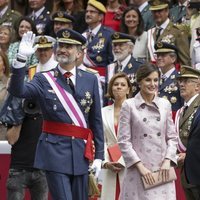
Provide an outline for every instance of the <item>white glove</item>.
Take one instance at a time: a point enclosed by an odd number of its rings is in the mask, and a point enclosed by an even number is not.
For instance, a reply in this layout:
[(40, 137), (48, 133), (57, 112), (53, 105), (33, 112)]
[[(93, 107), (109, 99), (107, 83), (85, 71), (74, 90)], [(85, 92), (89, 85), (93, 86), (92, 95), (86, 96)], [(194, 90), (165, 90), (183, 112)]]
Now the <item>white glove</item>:
[(92, 166), (91, 167), (92, 171), (93, 169), (95, 173), (95, 176), (97, 179), (101, 170), (101, 169), (102, 160), (100, 159), (95, 159), (93, 162)]
[(34, 44), (35, 38), (35, 34), (31, 31), (26, 32), (28, 33), (24, 33), (19, 46), (18, 53), (17, 57), (23, 59), (27, 60), (27, 57), (31, 56), (37, 49), (38, 45), (33, 46)]

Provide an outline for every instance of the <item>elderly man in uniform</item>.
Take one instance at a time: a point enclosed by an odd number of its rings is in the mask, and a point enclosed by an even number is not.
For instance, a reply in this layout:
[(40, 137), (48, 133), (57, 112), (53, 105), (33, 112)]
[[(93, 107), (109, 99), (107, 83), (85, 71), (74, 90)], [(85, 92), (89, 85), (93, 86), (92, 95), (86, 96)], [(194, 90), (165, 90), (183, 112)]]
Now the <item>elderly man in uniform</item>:
[(159, 96), (168, 99), (172, 106), (173, 118), (174, 119), (175, 119), (175, 115), (177, 110), (181, 108), (183, 105), (183, 99), (181, 98), (179, 89), (177, 84), (176, 77), (178, 76), (178, 72), (175, 67), (175, 63), (177, 59), (177, 51), (178, 51), (175, 45), (167, 43), (162, 42), (158, 42), (157, 44), (156, 42), (155, 49), (156, 49), (155, 53), (157, 56), (157, 65), (160, 69), (162, 74), (160, 83), (158, 93)]
[[(24, 100), (23, 107), (18, 107), (17, 113), (14, 107), (13, 109), (12, 117), (9, 118), (15, 121), (7, 121), (6, 123), (8, 127), (7, 138), (9, 143), (12, 144), (11, 155), (11, 160), (8, 180), (7, 181), (7, 188), (8, 200), (20, 200), (24, 198), (25, 193), (25, 189), (29, 188), (32, 199), (41, 200), (47, 200), (48, 194), (48, 188), (46, 178), (44, 171), (36, 169), (34, 166), (34, 162), (37, 143), (42, 131), (42, 124), (43, 118), (37, 101), (29, 100)], [(39, 60), (39, 64), (34, 66), (29, 67), (29, 80), (31, 80), (36, 72), (41, 72), (50, 70), (57, 66), (57, 62), (53, 60), (52, 53), (53, 55), (53, 48), (55, 41), (55, 39), (48, 36), (39, 36), (34, 40), (38, 47), (37, 51), (37, 55)], [(6, 102), (2, 110), (7, 109), (9, 102)], [(21, 125), (16, 126), (21, 119)], [(19, 136), (17, 133), (19, 130)]]
[(20, 13), (14, 10), (11, 10), (9, 7), (9, 0), (1, 0), (0, 3), (0, 25), (2, 25), (9, 26), (13, 28), (14, 26), (14, 25), (21, 15)]
[(183, 64), (190, 65), (189, 49), (189, 45), (188, 36), (184, 31), (182, 31), (170, 21), (169, 16), (169, 9), (168, 0), (152, 0), (148, 3), (150, 3), (150, 9), (152, 12), (154, 20), (156, 24), (156, 26), (148, 30), (148, 49), (150, 56), (151, 61), (156, 61), (155, 53), (154, 55), (155, 50), (154, 46), (156, 42), (163, 42), (172, 43), (177, 47), (178, 51), (178, 63)]
[(50, 18), (50, 12), (46, 9), (45, 4), (46, 0), (29, 0), (29, 6), (32, 11), (32, 13), (27, 17), (30, 17), (34, 22), (37, 30), (37, 34), (39, 35), (43, 35), (45, 32), (46, 27), (49, 22)]
[(44, 73), (39, 73), (35, 75), (32, 81), (26, 84), (23, 83), (25, 68), (24, 68), (27, 57), (31, 55), (36, 50), (33, 47), (34, 35), (32, 32), (28, 32), (23, 36), (16, 59), (13, 65), (13, 72), (9, 89), (12, 94), (24, 98), (38, 99), (43, 115), (43, 130), (38, 142), (34, 167), (40, 168), (46, 171), (46, 175), (50, 191), (53, 199), (80, 200), (88, 200), (88, 173), (89, 161), (93, 159), (93, 149), (92, 140), (94, 140), (95, 152), (95, 159), (91, 167), (95, 172), (97, 178), (101, 168), (101, 163), (104, 156), (104, 143), (101, 110), (97, 78), (93, 74), (77, 69), (75, 66), (76, 60), (80, 57), (79, 51), (86, 41), (84, 37), (77, 32), (70, 29), (62, 29), (57, 34), (56, 58), (59, 63), (57, 68)]
[(108, 82), (109, 82), (113, 75), (118, 72), (123, 72), (127, 74), (132, 84), (133, 92), (133, 96), (138, 92), (138, 88), (135, 80), (135, 74), (137, 70), (142, 63), (138, 61), (136, 61), (134, 57), (132, 55), (133, 50), (135, 41), (135, 38), (127, 34), (118, 32), (114, 32), (111, 37), (112, 41), (112, 49), (115, 59), (115, 61), (109, 65), (108, 66)]
[(200, 177), (199, 164), (200, 157), (199, 155), (200, 139), (199, 135), (200, 131), (200, 111), (199, 107), (200, 103), (200, 97), (199, 93), (200, 89), (200, 71), (187, 66), (182, 66), (180, 72), (180, 76), (176, 78), (180, 88), (180, 93), (183, 98), (185, 102), (184, 106), (179, 110), (178, 115), (176, 122), (177, 130), (179, 130), (179, 135), (180, 139), (179, 140), (178, 148), (180, 152), (178, 155), (178, 163), (182, 168), (182, 183), (186, 196), (187, 200), (200, 200)]
[(86, 11), (85, 20), (88, 25), (88, 30), (82, 34), (87, 39), (87, 43), (86, 54), (84, 57), (84, 64), (88, 67), (93, 67), (98, 71), (100, 75), (105, 77), (107, 65), (111, 63), (113, 60), (112, 48), (111, 41), (111, 35), (113, 32), (112, 30), (102, 25), (102, 21), (105, 13), (106, 13), (106, 9), (103, 4), (95, 0), (89, 0), (87, 6)]

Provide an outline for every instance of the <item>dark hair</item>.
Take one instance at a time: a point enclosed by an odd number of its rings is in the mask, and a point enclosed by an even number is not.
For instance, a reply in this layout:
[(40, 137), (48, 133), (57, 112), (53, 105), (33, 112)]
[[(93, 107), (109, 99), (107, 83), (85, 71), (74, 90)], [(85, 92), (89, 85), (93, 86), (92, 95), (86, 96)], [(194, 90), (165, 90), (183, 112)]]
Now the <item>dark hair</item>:
[[(83, 11), (84, 10), (83, 7), (83, 1), (79, 0), (73, 0), (73, 6), (72, 13), (70, 14), (75, 14), (79, 12), (79, 11)], [(54, 12), (61, 11), (59, 10), (65, 11), (64, 2), (62, 0), (58, 0), (60, 1), (56, 1), (58, 2), (54, 4), (54, 8), (53, 10)]]
[(127, 82), (129, 88), (130, 88), (129, 92), (128, 97), (131, 97), (132, 93), (132, 85), (126, 73), (122, 72), (121, 72), (114, 74), (110, 81), (109, 80), (108, 91), (106, 95), (106, 97), (108, 97), (114, 99), (114, 94), (113, 96), (112, 88), (114, 83), (117, 78), (125, 78)]
[(31, 30), (34, 34), (38, 34), (37, 33), (36, 27), (32, 19), (28, 17), (24, 16), (21, 16), (14, 25), (14, 27), (16, 34), (16, 40), (19, 41), (21, 40), (21, 38), (19, 34), (19, 27), (22, 21), (24, 21), (28, 22), (31, 26)]
[(142, 65), (138, 68), (138, 69), (136, 73), (136, 79), (137, 83), (141, 83), (139, 82), (141, 81), (148, 76), (153, 72), (157, 72), (159, 76), (160, 79), (160, 73), (159, 68), (155, 65), (151, 63), (147, 63)]
[(10, 68), (8, 58), (6, 54), (2, 51), (0, 49), (0, 57), (2, 58), (3, 62), (3, 63), (5, 67), (4, 75), (7, 77), (9, 77), (10, 72)]
[(139, 22), (139, 24), (138, 24), (136, 32), (137, 36), (140, 36), (144, 31), (144, 21), (140, 12), (139, 9), (134, 6), (128, 6), (124, 11), (122, 17), (120, 26), (121, 32), (123, 32), (129, 34), (128, 32), (128, 28), (125, 23), (125, 17), (128, 12), (132, 10), (133, 10), (137, 13)]

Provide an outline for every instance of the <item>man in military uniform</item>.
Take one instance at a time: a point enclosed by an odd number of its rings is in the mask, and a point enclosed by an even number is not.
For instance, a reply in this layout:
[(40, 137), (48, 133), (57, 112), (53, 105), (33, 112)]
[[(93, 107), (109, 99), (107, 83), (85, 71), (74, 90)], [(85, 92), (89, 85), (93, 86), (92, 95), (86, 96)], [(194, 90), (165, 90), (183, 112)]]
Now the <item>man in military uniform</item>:
[(57, 34), (56, 58), (59, 63), (58, 67), (45, 73), (37, 73), (31, 81), (25, 84), (23, 83), (25, 68), (25, 63), (27, 59), (34, 51), (33, 44), (34, 36), (32, 32), (27, 32), (23, 37), (19, 47), (19, 51), (16, 59), (13, 65), (13, 76), (12, 74), (9, 90), (11, 94), (24, 98), (38, 99), (43, 115), (43, 130), (38, 142), (34, 166), (38, 168), (46, 171), (46, 175), (50, 191), (53, 199), (88, 200), (88, 174), (89, 160), (93, 160), (93, 149), (92, 140), (94, 140), (95, 152), (95, 159), (91, 167), (94, 171), (97, 178), (101, 168), (101, 163), (104, 157), (104, 142), (102, 120), (97, 78), (90, 73), (80, 70), (75, 67), (76, 61), (80, 56), (79, 51), (82, 46), (86, 41), (82, 35), (70, 29), (62, 29)]
[(111, 63), (113, 60), (112, 48), (111, 41), (111, 34), (114, 32), (102, 25), (102, 22), (106, 9), (103, 4), (97, 1), (93, 0), (89, 0), (87, 6), (86, 11), (85, 20), (88, 25), (89, 29), (85, 32), (84, 31), (83, 35), (87, 40), (87, 47), (86, 54), (84, 57), (84, 64), (89, 67), (93, 67), (97, 70), (98, 70), (100, 75), (105, 77), (106, 73), (106, 69), (107, 65)]
[(175, 67), (175, 63), (177, 58), (177, 49), (174, 45), (162, 42), (158, 42), (157, 44), (156, 42), (155, 49), (156, 49), (155, 53), (157, 56), (157, 65), (160, 69), (162, 73), (158, 93), (159, 96), (168, 99), (172, 106), (173, 118), (174, 119), (175, 119), (175, 115), (177, 110), (181, 108), (183, 105), (183, 100), (180, 96), (180, 92), (176, 81), (176, 77), (178, 76), (178, 72)]
[(13, 28), (14, 26), (14, 25), (21, 15), (20, 13), (14, 10), (11, 10), (9, 7), (9, 0), (1, 0), (0, 3), (0, 25), (2, 25), (9, 26)]
[[(42, 123), (43, 119), (38, 102), (35, 100), (27, 100), (27, 99), (23, 101), (23, 107), (19, 107), (17, 111), (13, 108), (13, 115), (12, 119), (15, 121), (7, 121), (8, 130), (7, 135), (8, 142), (12, 144), (11, 155), (11, 161), (8, 180), (7, 181), (7, 186), (8, 200), (19, 199), (23, 199), (25, 192), (26, 187), (30, 190), (31, 198), (41, 200), (46, 200), (48, 195), (48, 188), (46, 178), (44, 171), (34, 168), (34, 162), (37, 143), (42, 131)], [(56, 67), (57, 63), (53, 58), (53, 48), (55, 41), (55, 39), (48, 36), (37, 36), (35, 39), (35, 44), (37, 44), (38, 48), (36, 53), (39, 61), (39, 65), (29, 66), (29, 80), (31, 80), (36, 72), (48, 71)], [(7, 109), (8, 105), (10, 106), (7, 101), (2, 109)], [(23, 119), (20, 125), (16, 126), (20, 120), (18, 119)], [(21, 129), (18, 136), (16, 130)], [(20, 116), (19, 113), (23, 113), (24, 116)], [(19, 109), (23, 111), (19, 112)]]
[(118, 72), (123, 72), (127, 74), (129, 78), (132, 85), (133, 93), (133, 97), (138, 91), (138, 87), (136, 83), (136, 79), (135, 74), (137, 70), (142, 63), (138, 61), (136, 61), (132, 54), (133, 51), (135, 40), (136, 39), (127, 34), (118, 32), (114, 32), (111, 37), (112, 41), (112, 47), (114, 55), (115, 59), (116, 58), (115, 62), (108, 65), (108, 82), (109, 82), (113, 75)]
[(187, 200), (198, 200), (200, 197), (199, 187), (200, 183), (199, 162), (199, 132), (200, 126), (199, 120), (200, 112), (199, 108), (200, 102), (200, 97), (199, 93), (200, 83), (199, 81), (200, 77), (200, 71), (199, 71), (187, 66), (182, 66), (180, 71), (180, 75), (177, 79), (180, 89), (180, 94), (183, 98), (185, 102), (184, 106), (183, 106), (179, 112), (179, 115), (177, 119), (178, 123), (177, 122), (179, 133), (179, 138), (180, 136), (178, 147), (180, 153), (178, 155), (178, 163), (183, 169), (181, 174), (182, 182), (183, 187), (186, 195)]
[(46, 0), (29, 0), (29, 6), (32, 11), (33, 12), (29, 15), (27, 16), (29, 17), (34, 21), (37, 31), (38, 35), (43, 35), (45, 32), (46, 25), (49, 24), (50, 16), (50, 12), (45, 8), (45, 4)]
[(173, 23), (177, 23), (180, 24), (186, 22), (186, 8), (188, 5), (188, 0), (178, 0), (178, 3), (171, 8), (170, 11), (170, 18)]
[(47, 35), (49, 35), (55, 38), (56, 36), (56, 34), (59, 30), (67, 28), (73, 29), (73, 24), (75, 20), (74, 17), (68, 14), (66, 13), (68, 12), (61, 11), (57, 11), (59, 12), (55, 12), (52, 16), (52, 18), (50, 22), (47, 26), (45, 31)]
[(187, 33), (186, 35), (184, 31), (182, 31), (170, 21), (169, 16), (169, 10), (168, 1), (166, 0), (152, 0), (148, 3), (150, 3), (150, 9), (152, 12), (154, 20), (155, 20), (156, 26), (148, 30), (148, 49), (150, 56), (151, 61), (156, 61), (155, 53), (154, 55), (155, 50), (154, 46), (156, 42), (162, 42), (171, 43), (175, 45), (177, 47), (178, 51), (178, 63), (188, 65), (190, 65), (189, 48), (189, 43)]

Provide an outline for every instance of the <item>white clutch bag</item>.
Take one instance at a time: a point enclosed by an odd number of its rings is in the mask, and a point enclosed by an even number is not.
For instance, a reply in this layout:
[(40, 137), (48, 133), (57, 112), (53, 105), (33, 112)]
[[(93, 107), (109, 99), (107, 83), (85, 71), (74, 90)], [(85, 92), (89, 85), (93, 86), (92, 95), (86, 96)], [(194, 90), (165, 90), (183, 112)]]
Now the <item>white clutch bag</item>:
[(155, 182), (154, 184), (150, 185), (146, 183), (144, 177), (142, 177), (142, 179), (143, 185), (145, 189), (149, 189), (155, 187), (166, 183), (171, 182), (177, 179), (175, 171), (173, 167), (171, 167), (169, 171), (169, 179), (167, 181), (163, 181), (161, 178), (158, 180), (159, 171), (154, 172), (153, 175)]

